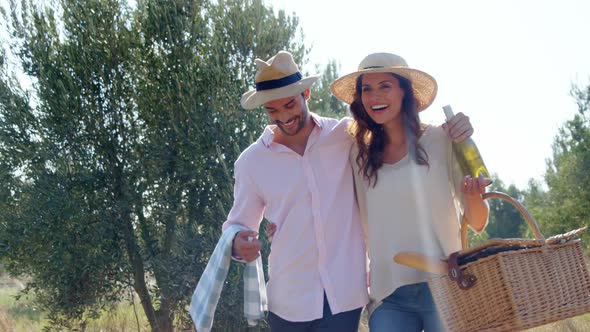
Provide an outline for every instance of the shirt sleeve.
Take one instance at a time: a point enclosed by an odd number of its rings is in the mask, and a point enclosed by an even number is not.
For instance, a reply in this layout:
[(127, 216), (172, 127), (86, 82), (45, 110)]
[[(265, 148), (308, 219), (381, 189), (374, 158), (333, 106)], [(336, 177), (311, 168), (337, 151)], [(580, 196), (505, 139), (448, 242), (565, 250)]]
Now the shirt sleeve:
[(363, 175), (361, 172), (361, 170), (356, 161), (359, 152), (356, 143), (351, 146), (349, 157), (349, 162), (351, 166), (353, 175), (354, 185), (354, 191), (357, 204), (359, 209), (364, 240), (365, 242), (365, 247), (368, 248), (368, 217), (366, 197), (366, 192), (364, 186), (363, 179)]
[(227, 220), (223, 223), (222, 227), (223, 231), (232, 225), (241, 225), (251, 230), (258, 232), (264, 213), (265, 205), (256, 185), (247, 170), (247, 166), (238, 160), (234, 166), (234, 198), (233, 205), (228, 215)]
[(365, 248), (367, 278), (368, 288), (370, 285), (370, 256), (368, 253), (369, 248), (368, 233), (368, 216), (366, 198), (366, 193), (363, 180), (363, 176), (359, 167), (356, 161), (359, 152), (356, 143), (353, 143), (350, 150), (349, 157), (349, 162), (351, 166), (353, 174), (355, 197), (359, 210)]

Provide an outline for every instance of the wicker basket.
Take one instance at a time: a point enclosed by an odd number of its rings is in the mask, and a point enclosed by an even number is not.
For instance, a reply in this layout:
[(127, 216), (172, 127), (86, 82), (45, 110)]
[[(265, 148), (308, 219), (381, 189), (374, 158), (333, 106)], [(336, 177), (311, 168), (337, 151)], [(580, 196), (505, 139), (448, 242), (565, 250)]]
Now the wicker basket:
[[(584, 259), (579, 239), (566, 241), (569, 236), (553, 237), (563, 241), (545, 241), (534, 219), (520, 203), (506, 194), (491, 192), (485, 194), (484, 198), (500, 198), (513, 204), (523, 215), (535, 234), (537, 240), (512, 240), (505, 243), (524, 244), (524, 249), (504, 251), (465, 264), (460, 266), (461, 273), (475, 276), (476, 280), (472, 287), (467, 289), (460, 288), (458, 282), (448, 274), (431, 278), (428, 283), (438, 310), (446, 330), (452, 332), (483, 331), (518, 331), (590, 312), (590, 278)], [(462, 226), (463, 234), (463, 250), (458, 253), (458, 257), (464, 257), (492, 245), (499, 245), (492, 240), (473, 248), (467, 248), (466, 233), (466, 222)]]

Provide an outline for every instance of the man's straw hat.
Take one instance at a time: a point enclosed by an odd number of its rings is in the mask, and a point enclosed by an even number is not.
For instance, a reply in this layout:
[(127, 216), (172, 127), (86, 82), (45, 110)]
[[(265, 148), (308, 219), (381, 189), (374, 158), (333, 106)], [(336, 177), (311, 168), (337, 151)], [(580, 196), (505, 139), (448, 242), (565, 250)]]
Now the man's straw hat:
[(266, 61), (259, 59), (255, 59), (255, 64), (259, 67), (255, 77), (256, 88), (247, 92), (242, 95), (241, 102), (242, 107), (246, 109), (254, 109), (270, 101), (283, 98), (294, 96), (299, 94), (312, 85), (319, 77), (317, 76), (303, 77), (293, 59), (291, 53), (285, 51), (281, 51)]

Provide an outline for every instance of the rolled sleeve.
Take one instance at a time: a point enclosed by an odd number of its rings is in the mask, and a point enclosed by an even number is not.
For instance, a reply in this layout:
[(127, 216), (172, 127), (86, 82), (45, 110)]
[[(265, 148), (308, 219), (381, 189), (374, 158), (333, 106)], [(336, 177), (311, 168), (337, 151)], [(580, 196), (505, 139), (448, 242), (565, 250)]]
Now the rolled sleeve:
[(222, 231), (233, 225), (241, 225), (253, 231), (258, 231), (261, 221), (262, 221), (265, 207), (264, 202), (260, 196), (256, 186), (253, 182), (247, 171), (247, 164), (242, 164), (239, 159), (235, 164), (234, 171), (234, 198), (233, 205), (227, 219), (222, 226)]

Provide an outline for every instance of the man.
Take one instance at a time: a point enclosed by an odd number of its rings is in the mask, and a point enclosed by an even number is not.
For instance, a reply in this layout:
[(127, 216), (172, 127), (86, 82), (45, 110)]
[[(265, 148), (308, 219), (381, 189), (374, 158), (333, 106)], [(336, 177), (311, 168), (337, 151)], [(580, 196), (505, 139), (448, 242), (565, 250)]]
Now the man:
[[(337, 120), (318, 116), (308, 110), (307, 101), (310, 97), (310, 87), (319, 77), (303, 77), (290, 53), (282, 51), (266, 61), (255, 59), (258, 70), (255, 79), (256, 89), (244, 93), (240, 102), (245, 109), (254, 109), (263, 105), (272, 124), (266, 127), (260, 138), (243, 152), (235, 163), (234, 204), (223, 226), (224, 230), (232, 225), (241, 225), (251, 230), (237, 233), (233, 242), (233, 254), (250, 263), (259, 256), (260, 243), (255, 237), (263, 217), (276, 225), (268, 264), (269, 276), (267, 287), (269, 312), (268, 321), (273, 331), (357, 331), (362, 308), (368, 302), (365, 246), (358, 208), (354, 194), (352, 171), (348, 158), (352, 140), (347, 131), (349, 119)], [(463, 115), (463, 121), (456, 128), (462, 128), (466, 119)]]

